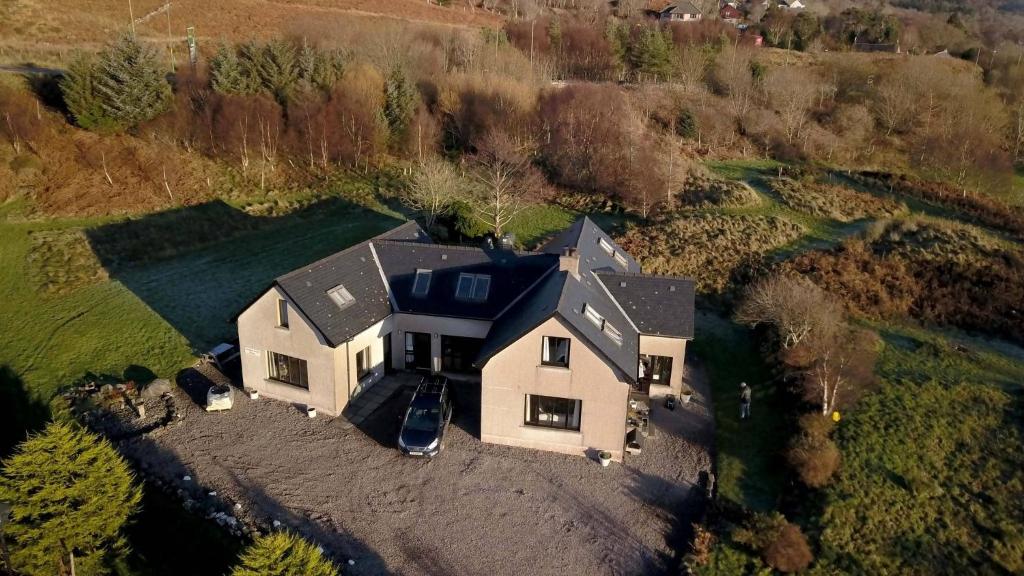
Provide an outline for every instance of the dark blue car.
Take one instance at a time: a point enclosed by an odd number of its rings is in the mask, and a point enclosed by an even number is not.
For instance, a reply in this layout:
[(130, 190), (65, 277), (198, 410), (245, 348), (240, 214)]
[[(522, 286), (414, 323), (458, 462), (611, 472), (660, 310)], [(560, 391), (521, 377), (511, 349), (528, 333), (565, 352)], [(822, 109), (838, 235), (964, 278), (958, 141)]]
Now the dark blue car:
[(433, 457), (442, 449), (444, 433), (450, 420), (452, 410), (449, 395), (447, 378), (430, 376), (422, 379), (410, 403), (403, 421), (398, 440), (399, 449), (404, 453), (411, 456)]

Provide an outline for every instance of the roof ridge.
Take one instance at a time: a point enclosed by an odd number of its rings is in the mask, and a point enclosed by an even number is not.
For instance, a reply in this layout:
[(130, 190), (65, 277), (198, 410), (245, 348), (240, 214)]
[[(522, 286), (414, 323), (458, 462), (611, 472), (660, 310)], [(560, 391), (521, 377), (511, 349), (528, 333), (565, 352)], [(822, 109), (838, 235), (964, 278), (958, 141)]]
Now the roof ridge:
[[(443, 244), (434, 242), (430, 243), (418, 243), (400, 240), (386, 239), (372, 239), (377, 245), (386, 245), (413, 246), (417, 248), (421, 248), (442, 249), (464, 251), (468, 252), (472, 251), (489, 252), (493, 250), (476, 246), (457, 244)], [(519, 255), (541, 255), (550, 256), (552, 255), (544, 252), (527, 250), (507, 250), (495, 248), (493, 251), (502, 253), (511, 253)]]
[[(391, 234), (406, 227), (414, 226), (419, 228), (418, 223), (414, 220), (407, 220), (401, 224), (372, 237), (352, 245), (346, 248), (328, 255), (304, 266), (295, 269), (275, 278), (275, 282), (284, 279), (289, 278), (301, 272), (305, 272), (314, 267), (335, 258), (353, 251), (366, 245), (368, 246), (371, 242), (388, 242), (403, 243), (403, 241), (397, 240), (384, 239), (383, 236)], [(404, 241), (406, 244), (410, 241)]]
[(676, 280), (694, 282), (693, 278), (689, 277), (674, 275), (653, 274), (649, 273), (639, 272), (609, 271), (602, 271), (604, 270), (611, 270), (608, 268), (604, 268), (591, 271), (595, 274), (603, 276), (611, 276), (634, 277), (656, 279)]

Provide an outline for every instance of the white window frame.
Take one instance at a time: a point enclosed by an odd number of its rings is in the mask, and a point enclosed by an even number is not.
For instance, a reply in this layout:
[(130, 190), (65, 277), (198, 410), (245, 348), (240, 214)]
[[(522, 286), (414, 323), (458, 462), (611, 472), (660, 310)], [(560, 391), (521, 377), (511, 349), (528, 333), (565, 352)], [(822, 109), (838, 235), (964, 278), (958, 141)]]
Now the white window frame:
[[(411, 291), (413, 296), (423, 297), (428, 294), (432, 277), (432, 270), (426, 269), (417, 269), (414, 279), (414, 283)], [(424, 284), (421, 290), (417, 290), (417, 286), (419, 286), (422, 279)]]
[[(489, 288), (491, 283), (491, 279), (490, 275), (482, 274), (460, 273), (457, 281), (455, 297), (460, 300), (475, 301), (481, 302), (486, 301), (489, 294)], [(477, 294), (478, 284), (484, 286), (482, 294), (478, 296)], [(463, 285), (467, 287), (465, 294), (462, 289)]]
[(617, 345), (621, 346), (623, 341), (623, 337), (621, 332), (610, 323), (605, 320), (603, 328), (604, 333)]
[(599, 240), (599, 245), (609, 256), (613, 256), (615, 252), (615, 248), (613, 244), (602, 236)]
[(603, 329), (605, 321), (604, 317), (597, 312), (588, 304), (584, 304), (583, 311), (582, 311), (587, 320), (594, 324), (599, 329)]
[(278, 321), (277, 325), (279, 328), (288, 329), (289, 327), (289, 307), (287, 300), (282, 298), (278, 298), (277, 307), (277, 311)]
[(354, 297), (343, 285), (339, 285), (327, 291), (326, 293), (337, 306), (340, 309), (344, 309), (352, 305), (355, 301)]

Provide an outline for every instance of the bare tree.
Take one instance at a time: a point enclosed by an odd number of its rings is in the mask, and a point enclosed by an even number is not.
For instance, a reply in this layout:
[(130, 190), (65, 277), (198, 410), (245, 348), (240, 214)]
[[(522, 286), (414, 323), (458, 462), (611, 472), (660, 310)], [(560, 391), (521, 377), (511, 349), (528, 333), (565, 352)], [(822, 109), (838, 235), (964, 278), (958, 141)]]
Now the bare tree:
[(527, 206), (527, 199), (535, 193), (541, 184), (541, 179), (532, 165), (528, 147), (523, 145), (518, 145), (505, 133), (496, 131), (490, 133), (484, 138), (479, 150), (474, 159), (475, 167), (472, 174), (481, 186), (473, 206), (475, 217), (491, 228), (496, 236), (502, 236), (506, 226)]
[(830, 337), (813, 340), (808, 347), (811, 354), (815, 359), (804, 378), (805, 395), (808, 400), (820, 404), (821, 414), (827, 416), (836, 411), (840, 403), (851, 401), (874, 380), (874, 368), (877, 357), (877, 348), (874, 336), (866, 331), (853, 329), (843, 326), (841, 330), (836, 330)]
[(842, 313), (840, 307), (832, 297), (810, 281), (800, 277), (776, 274), (766, 278), (747, 288), (742, 301), (736, 312), (736, 321), (751, 326), (767, 323), (776, 329), (782, 348), (789, 349), (800, 344), (813, 334), (816, 340), (829, 341), (842, 323)]
[(787, 142), (794, 144), (802, 137), (805, 127), (810, 119), (810, 112), (821, 95), (824, 83), (815, 75), (804, 69), (788, 67), (773, 71), (765, 81), (765, 91), (771, 104), (779, 112)]
[(1013, 120), (1011, 124), (1012, 128), (1012, 139), (1014, 152), (1013, 155), (1014, 162), (1019, 163), (1024, 162), (1024, 101), (1020, 101), (1017, 105), (1013, 112), (1014, 116)]
[(429, 230), (439, 217), (450, 213), (456, 200), (463, 196), (465, 189), (465, 182), (456, 170), (451, 164), (440, 159), (430, 158), (423, 162), (419, 167), (405, 195), (406, 203), (423, 214), (426, 226)]

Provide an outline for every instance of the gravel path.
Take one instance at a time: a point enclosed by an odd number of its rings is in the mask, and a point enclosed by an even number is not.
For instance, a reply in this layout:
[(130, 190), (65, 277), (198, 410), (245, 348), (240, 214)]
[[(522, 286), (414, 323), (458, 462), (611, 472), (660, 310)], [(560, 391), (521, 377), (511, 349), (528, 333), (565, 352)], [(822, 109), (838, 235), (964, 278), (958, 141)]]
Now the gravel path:
[(184, 398), (180, 404), (183, 418), (170, 426), (119, 445), (126, 455), (141, 463), (145, 471), (195, 494), (212, 490), (228, 505), (240, 504), (244, 513), (267, 523), (276, 519), (316, 542), (339, 561), (355, 560), (345, 574), (456, 574), (497, 576), (508, 574), (643, 574), (678, 573), (678, 553), (701, 506), (698, 475), (710, 467), (713, 430), (707, 384), (701, 369), (688, 368), (687, 382), (698, 392), (692, 403), (670, 411), (657, 405), (652, 417), (659, 434), (648, 441), (643, 453), (604, 469), (590, 459), (479, 443), (477, 439), (479, 386), (465, 385), (455, 391), (455, 417), (443, 452), (431, 462), (404, 457), (393, 447), (403, 409), (412, 392), (404, 390), (357, 429), (342, 419), (310, 418), (288, 403), (249, 399), (237, 393), (233, 410), (209, 414)]

